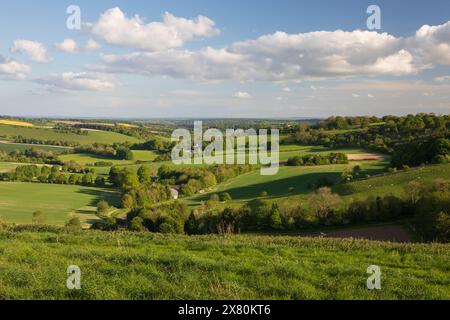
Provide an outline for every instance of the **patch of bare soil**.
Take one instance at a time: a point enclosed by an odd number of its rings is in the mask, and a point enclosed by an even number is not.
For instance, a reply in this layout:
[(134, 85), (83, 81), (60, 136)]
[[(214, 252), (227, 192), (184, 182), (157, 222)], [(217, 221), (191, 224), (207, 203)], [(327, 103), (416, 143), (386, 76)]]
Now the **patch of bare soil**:
[(384, 158), (384, 155), (380, 154), (366, 153), (362, 153), (360, 154), (347, 154), (348, 160), (351, 161), (355, 161), (372, 160), (376, 160)]

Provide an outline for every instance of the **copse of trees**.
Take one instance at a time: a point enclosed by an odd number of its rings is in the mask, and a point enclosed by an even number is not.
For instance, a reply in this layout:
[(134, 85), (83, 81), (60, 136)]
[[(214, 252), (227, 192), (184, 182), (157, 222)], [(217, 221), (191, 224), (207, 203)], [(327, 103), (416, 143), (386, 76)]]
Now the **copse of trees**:
[(12, 139), (14, 143), (32, 144), (39, 145), (47, 145), (60, 146), (71, 147), (75, 147), (79, 146), (79, 143), (71, 141), (53, 140), (48, 140), (33, 138), (26, 138), (22, 136), (18, 135), (20, 136), (13, 137)]
[(96, 144), (82, 146), (75, 148), (74, 153), (84, 153), (96, 155), (101, 157), (122, 160), (133, 160), (133, 154), (130, 149), (129, 146), (125, 145), (116, 144), (112, 146), (102, 144), (94, 143)]
[(378, 197), (371, 196), (364, 200), (358, 200), (347, 203), (343, 202), (340, 197), (328, 188), (321, 188), (310, 194), (307, 201), (300, 203), (294, 203), (290, 201), (275, 203), (258, 199), (252, 201), (240, 208), (226, 208), (222, 210), (215, 209), (201, 213), (191, 213), (185, 223), (186, 234), (232, 233), (250, 231), (293, 230), (302, 230), (324, 226), (338, 226), (366, 222), (380, 222), (396, 220), (407, 217), (413, 219), (417, 235), (424, 241), (450, 242), (450, 181), (439, 179), (428, 185), (424, 185), (417, 181), (413, 181), (405, 186), (404, 197), (389, 195)]
[(194, 167), (176, 168), (164, 165), (159, 168), (158, 173), (159, 180), (164, 184), (181, 186), (180, 190), (182, 194), (187, 196), (195, 194), (202, 190), (212, 187), (227, 180), (251, 171), (255, 169), (255, 166), (251, 165), (218, 165), (199, 167)]
[(393, 153), (397, 145), (406, 142), (421, 141), (424, 139), (434, 137), (446, 137), (450, 128), (450, 116), (446, 115), (442, 116), (431, 114), (420, 114), (401, 117), (391, 116), (386, 116), (382, 118), (372, 117), (368, 118), (364, 117), (332, 117), (316, 125), (310, 125), (300, 124), (295, 131), (281, 141), (285, 144), (296, 143), (314, 145), (323, 145), (329, 147), (362, 147), (389, 153)]
[(146, 231), (164, 233), (181, 234), (185, 234), (185, 223), (189, 215), (189, 210), (185, 204), (177, 201), (171, 204), (159, 206), (155, 208), (137, 208), (129, 213), (127, 217), (128, 225), (131, 230), (138, 231)]
[(348, 164), (348, 158), (346, 154), (342, 153), (332, 153), (324, 155), (318, 154), (313, 154), (302, 156), (297, 156), (289, 158), (286, 165), (293, 166), (313, 166), (318, 165), (341, 164)]
[(400, 168), (404, 167), (406, 165), (411, 167), (413, 166), (417, 166), (428, 163), (439, 164), (450, 162), (450, 140), (445, 138), (431, 138), (424, 141), (415, 141), (398, 145), (393, 155), (391, 162), (393, 167)]
[(51, 167), (47, 166), (27, 165), (19, 166), (11, 172), (0, 174), (0, 180), (5, 181), (34, 182), (56, 184), (60, 184), (79, 185), (104, 187), (106, 184), (106, 178), (102, 176), (96, 176), (92, 173), (88, 171), (88, 172), (84, 174), (70, 173), (67, 168), (56, 165)]
[(39, 149), (35, 148), (31, 148), (23, 151), (16, 150), (11, 152), (8, 154), (0, 150), (0, 160), (8, 162), (28, 163), (47, 164), (61, 164), (57, 156), (54, 152), (50, 151), (46, 151)]

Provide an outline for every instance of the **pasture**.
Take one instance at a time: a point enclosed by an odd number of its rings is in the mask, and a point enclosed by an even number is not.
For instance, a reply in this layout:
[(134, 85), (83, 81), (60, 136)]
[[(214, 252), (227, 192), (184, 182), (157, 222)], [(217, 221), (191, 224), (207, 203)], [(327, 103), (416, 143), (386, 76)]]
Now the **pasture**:
[(96, 143), (110, 144), (128, 142), (134, 143), (141, 142), (139, 139), (113, 132), (105, 131), (88, 131), (86, 135), (71, 133), (58, 132), (50, 128), (24, 127), (5, 125), (0, 125), (0, 137), (7, 138), (18, 136), (21, 136), (25, 138), (32, 138), (49, 141), (50, 140), (74, 142), (84, 145)]
[(411, 181), (421, 182), (425, 184), (430, 183), (434, 180), (439, 179), (450, 179), (450, 164), (442, 164), (411, 169), (394, 173), (386, 174), (368, 179), (357, 181), (351, 183), (338, 185), (334, 187), (334, 191), (342, 195), (354, 198), (365, 198), (371, 195), (381, 196), (386, 195), (400, 195), (405, 192), (404, 188), (407, 183)]
[[(263, 191), (268, 193), (267, 199), (272, 199), (296, 195), (305, 196), (311, 192), (316, 184), (326, 179), (329, 182), (336, 184), (340, 182), (342, 173), (346, 170), (350, 170), (356, 165), (360, 165), (363, 173), (372, 175), (378, 173), (383, 172), (387, 164), (385, 159), (367, 161), (355, 162), (343, 165), (307, 166), (300, 166), (296, 167), (288, 166), (284, 166), (280, 167), (278, 174), (271, 176), (265, 176), (261, 175), (259, 170), (254, 171), (237, 177), (226, 182), (220, 185), (213, 193), (228, 192), (234, 201), (247, 201), (259, 197)], [(186, 199), (189, 204), (199, 204), (200, 201), (209, 199), (210, 194), (207, 194)]]
[(133, 155), (133, 160), (118, 160), (91, 154), (72, 154), (62, 155), (59, 157), (61, 161), (66, 162), (73, 161), (81, 165), (93, 164), (97, 162), (110, 162), (114, 165), (126, 165), (133, 164), (137, 161), (148, 162), (152, 161), (159, 155), (155, 152), (151, 151), (132, 151)]
[(18, 151), (22, 152), (28, 149), (32, 148), (47, 151), (51, 151), (55, 153), (61, 153), (72, 150), (72, 148), (56, 146), (43, 145), (29, 144), (16, 143), (2, 142), (0, 140), (0, 151), (4, 151), (6, 153), (10, 153), (17, 150)]
[(108, 201), (112, 204), (118, 205), (120, 196), (117, 192), (106, 189), (77, 186), (10, 182), (0, 182), (0, 219), (8, 223), (29, 224), (32, 222), (32, 213), (38, 210), (42, 211), (46, 218), (47, 223), (53, 225), (64, 225), (71, 213), (79, 216), (83, 223), (89, 224), (96, 220), (95, 212), (98, 201), (103, 199)]
[[(237, 236), (181, 236), (144, 233), (83, 231), (75, 232), (61, 230), (35, 231), (30, 227), (0, 229), (0, 284), (0, 298), (7, 299), (183, 299), (289, 299), (297, 300), (314, 299), (450, 299), (450, 246), (442, 244), (398, 244), (355, 240), (243, 235)], [(82, 290), (68, 290), (66, 286), (68, 265), (78, 265), (82, 271)], [(368, 276), (366, 269), (374, 264), (380, 267), (382, 272), (382, 290), (368, 290), (366, 285)]]

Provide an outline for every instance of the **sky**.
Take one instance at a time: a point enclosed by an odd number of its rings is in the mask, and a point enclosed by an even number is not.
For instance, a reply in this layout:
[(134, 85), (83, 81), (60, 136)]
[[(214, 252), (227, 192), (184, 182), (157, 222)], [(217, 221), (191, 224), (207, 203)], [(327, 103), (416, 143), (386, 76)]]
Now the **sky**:
[[(334, 115), (398, 115), (423, 112), (450, 113), (450, 2), (446, 0), (414, 1), (398, 0), (374, 1), (230, 0), (74, 1), (49, 0), (37, 1), (18, 0), (0, 4), (0, 115), (23, 116), (133, 118), (278, 118), (323, 117)], [(380, 29), (369, 30), (367, 9), (371, 4), (380, 7)], [(73, 4), (80, 9), (80, 29), (68, 28), (67, 23), (77, 21), (66, 11)]]

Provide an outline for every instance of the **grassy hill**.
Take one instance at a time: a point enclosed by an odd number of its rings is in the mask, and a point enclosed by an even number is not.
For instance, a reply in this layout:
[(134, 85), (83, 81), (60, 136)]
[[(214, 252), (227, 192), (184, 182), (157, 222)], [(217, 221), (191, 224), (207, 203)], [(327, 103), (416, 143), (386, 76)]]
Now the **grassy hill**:
[(73, 213), (79, 216), (84, 223), (89, 223), (96, 219), (95, 213), (97, 202), (103, 199), (107, 200), (112, 204), (118, 204), (120, 196), (117, 192), (106, 189), (77, 186), (27, 183), (0, 182), (0, 219), (5, 222), (23, 224), (29, 224), (32, 220), (32, 213), (39, 210), (43, 212), (46, 218), (46, 223), (53, 225), (64, 225), (68, 218), (69, 214)]
[(138, 161), (152, 161), (159, 155), (153, 151), (140, 151), (134, 150), (136, 151), (132, 151), (133, 155), (133, 160), (117, 160), (90, 154), (71, 154), (63, 155), (59, 157), (61, 161), (65, 162), (74, 161), (80, 165), (93, 164), (101, 161), (110, 162), (114, 165), (123, 165), (132, 164)]
[[(367, 241), (258, 236), (241, 236), (225, 237), (215, 236), (193, 237), (138, 233), (112, 233), (85, 231), (75, 233), (62, 231), (33, 231), (22, 228), (0, 231), (0, 299), (450, 299), (450, 246), (439, 244), (393, 244)], [(78, 265), (81, 269), (82, 290), (74, 292), (66, 289), (67, 269), (68, 265)], [(370, 265), (380, 266), (382, 273), (381, 283), (382, 290), (369, 291), (365, 285), (369, 275), (365, 272)]]
[(140, 142), (140, 140), (133, 137), (123, 135), (118, 133), (106, 131), (89, 131), (87, 135), (80, 135), (73, 133), (65, 133), (57, 132), (50, 128), (28, 127), (21, 126), (3, 125), (0, 124), (0, 137), (6, 138), (20, 135), (26, 138), (32, 138), (44, 140), (52, 140), (74, 142), (79, 143), (83, 145), (97, 143), (111, 144), (116, 142), (119, 143), (128, 141), (134, 143)]
[(0, 150), (6, 152), (6, 153), (10, 153), (17, 150), (22, 152), (28, 149), (34, 148), (46, 151), (51, 151), (57, 153), (62, 153), (68, 150), (71, 150), (71, 148), (56, 146), (41, 145), (27, 144), (12, 143), (0, 142)]
[(370, 195), (379, 196), (392, 194), (393, 195), (399, 195), (404, 193), (404, 186), (411, 181), (416, 181), (424, 183), (429, 183), (436, 179), (450, 179), (450, 164), (442, 164), (411, 169), (390, 174), (386, 174), (368, 179), (340, 185), (335, 187), (333, 191), (345, 196), (350, 196), (353, 198), (364, 198)]
[[(289, 197), (295, 195), (304, 196), (312, 191), (312, 187), (317, 184), (320, 180), (325, 179), (331, 182), (338, 183), (341, 181), (341, 174), (346, 170), (351, 170), (355, 165), (360, 165), (364, 173), (373, 174), (383, 172), (386, 167), (387, 163), (384, 159), (377, 160), (354, 162), (344, 165), (306, 166), (284, 166), (280, 167), (278, 174), (271, 176), (262, 176), (258, 170), (242, 175), (230, 180), (223, 184), (219, 185), (215, 192), (228, 192), (235, 201), (247, 201), (259, 197), (264, 190), (268, 193), (268, 198), (272, 198)], [(201, 200), (205, 200), (209, 199), (209, 194), (198, 196), (186, 200), (191, 204), (198, 204)]]

